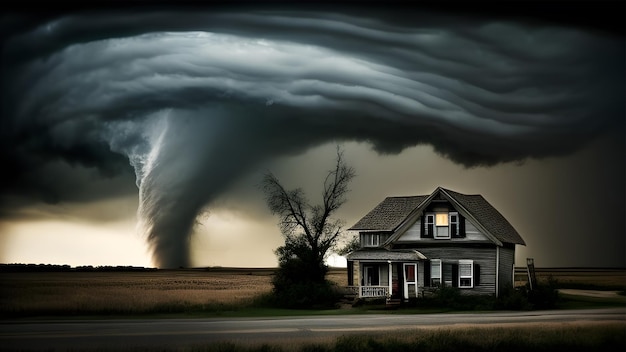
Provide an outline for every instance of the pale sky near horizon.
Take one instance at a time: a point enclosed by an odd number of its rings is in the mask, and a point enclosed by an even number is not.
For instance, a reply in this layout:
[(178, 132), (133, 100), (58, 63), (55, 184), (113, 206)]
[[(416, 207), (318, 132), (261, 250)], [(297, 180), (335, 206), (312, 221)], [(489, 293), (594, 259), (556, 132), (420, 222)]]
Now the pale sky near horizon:
[(528, 245), (517, 247), (516, 266), (533, 256), (539, 267), (626, 267), (624, 81), (624, 47), (621, 35), (571, 23), (528, 21), (509, 16), (476, 17), (414, 11), (261, 9), (240, 8), (215, 11), (117, 11), (60, 14), (42, 18), (9, 12), (3, 16), (2, 86), (5, 103), (0, 128), (0, 164), (4, 165), (0, 188), (0, 263), (38, 263), (86, 265), (275, 267), (274, 250), (283, 243), (275, 218), (269, 213), (258, 185), (264, 172), (271, 171), (289, 188), (302, 187), (315, 203), (326, 173), (334, 164), (336, 144), (344, 147), (346, 161), (357, 170), (347, 201), (337, 214), (350, 227), (387, 196), (424, 195), (441, 186), (464, 194), (481, 194), (514, 226)]
[[(483, 167), (466, 169), (438, 156), (427, 146), (413, 147), (395, 156), (380, 156), (363, 143), (343, 144), (347, 160), (357, 171), (347, 202), (339, 213), (349, 227), (387, 196), (430, 194), (438, 185), (468, 194), (481, 194), (504, 215), (526, 241), (527, 246), (517, 246), (516, 266), (524, 266), (526, 257), (535, 257), (538, 266), (621, 267), (624, 263), (624, 236), (602, 235), (603, 229), (620, 228), (619, 209), (605, 213), (609, 218), (606, 222), (592, 225), (583, 219), (596, 210), (594, 203), (580, 204), (577, 199), (600, 200), (609, 192), (619, 193), (621, 188), (609, 186), (624, 175), (605, 154), (620, 140), (605, 138), (570, 156), (506, 164), (491, 168)], [(94, 223), (84, 218), (79, 207), (68, 205), (55, 220), (3, 222), (4, 243), (0, 263), (46, 263), (78, 265), (117, 265), (152, 266), (149, 252), (136, 226), (137, 197), (129, 196), (98, 205), (99, 209), (113, 208), (128, 215), (121, 219)], [(262, 193), (255, 187), (264, 169), (240, 182), (236, 191), (217, 200), (218, 208), (201, 217), (191, 241), (192, 266), (271, 267), (277, 264), (273, 250), (283, 242), (276, 224), (277, 220), (265, 209)], [(335, 144), (327, 144), (297, 156), (284, 158), (272, 164), (274, 173), (290, 187), (304, 186), (312, 199), (319, 194), (321, 178), (333, 162)], [(579, 219), (581, 228), (574, 222), (567, 224), (550, 220), (559, 217), (570, 220)], [(332, 258), (329, 264), (343, 266), (346, 262)], [(596, 226), (598, 233), (586, 237), (585, 232)], [(535, 223), (538, 219), (549, 226), (547, 230)], [(587, 174), (590, 169), (597, 170), (596, 174)], [(597, 259), (592, 253), (604, 253)], [(428, 171), (419, 164), (430, 165)], [(558, 179), (572, 181), (566, 185)], [(577, 179), (569, 174), (584, 175)], [(413, 162), (417, 163), (413, 168), (406, 165)], [(596, 186), (582, 188), (591, 183)], [(559, 208), (547, 212), (553, 206)]]

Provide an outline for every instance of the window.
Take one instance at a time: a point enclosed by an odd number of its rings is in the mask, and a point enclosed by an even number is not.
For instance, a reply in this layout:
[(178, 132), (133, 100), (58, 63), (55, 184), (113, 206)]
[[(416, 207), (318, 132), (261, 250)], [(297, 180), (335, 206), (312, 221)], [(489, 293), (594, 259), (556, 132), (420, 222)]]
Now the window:
[(434, 232), (435, 217), (434, 214), (427, 214), (425, 218), (425, 228), (427, 236), (433, 236)]
[(436, 213), (426, 213), (424, 217), (424, 224), (422, 229), (423, 233), (423, 237), (433, 237), (436, 239), (449, 239), (452, 237), (464, 237), (464, 228), (461, 217), (458, 212), (438, 212)]
[(459, 216), (457, 212), (450, 212), (449, 215), (449, 219), (450, 235), (453, 237), (457, 237), (460, 235), (459, 230)]
[(473, 288), (473, 260), (459, 260), (459, 276), (458, 287), (463, 288)]
[(378, 286), (380, 283), (379, 267), (377, 266), (364, 266), (364, 281), (363, 285), (366, 286)]
[(441, 286), (441, 260), (439, 259), (434, 259), (432, 260), (431, 261), (431, 287), (437, 287)]
[(436, 213), (436, 227), (435, 238), (448, 238), (450, 237), (449, 226), (449, 214), (447, 213)]
[(378, 247), (380, 243), (380, 235), (376, 234), (364, 234), (363, 237), (363, 246), (366, 247)]

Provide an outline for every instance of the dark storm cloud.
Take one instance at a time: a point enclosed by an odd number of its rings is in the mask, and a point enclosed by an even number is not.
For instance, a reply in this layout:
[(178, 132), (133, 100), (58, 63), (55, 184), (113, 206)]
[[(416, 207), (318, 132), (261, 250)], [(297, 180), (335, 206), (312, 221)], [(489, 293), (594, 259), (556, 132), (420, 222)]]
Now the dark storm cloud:
[[(128, 162), (133, 166), (140, 197), (139, 215), (153, 249), (157, 266), (170, 267), (189, 264), (187, 246), (196, 215), (229, 185), (264, 159), (299, 151), (330, 140), (369, 140), (379, 152), (395, 153), (414, 145), (426, 143), (456, 162), (470, 167), (571, 152), (623, 118), (624, 43), (613, 37), (557, 26), (439, 17), (422, 14), (404, 17), (396, 23), (367, 14), (273, 11), (211, 12), (87, 13), (58, 17), (6, 36), (3, 48), (3, 114), (0, 162), (8, 167), (1, 193), (39, 198), (50, 202), (85, 198), (85, 192), (97, 200), (106, 191), (63, 188), (44, 173), (53, 162), (92, 168), (109, 177), (126, 173)], [(68, 170), (60, 178), (73, 179)], [(5, 196), (3, 208), (10, 207)]]

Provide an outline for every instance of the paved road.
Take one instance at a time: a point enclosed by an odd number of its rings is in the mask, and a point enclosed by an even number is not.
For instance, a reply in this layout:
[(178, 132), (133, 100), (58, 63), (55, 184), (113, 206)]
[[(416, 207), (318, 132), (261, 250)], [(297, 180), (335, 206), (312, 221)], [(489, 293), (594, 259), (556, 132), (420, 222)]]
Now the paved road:
[(89, 349), (152, 348), (175, 348), (214, 343), (220, 341), (254, 342), (284, 339), (295, 341), (319, 337), (338, 336), (350, 333), (362, 333), (385, 330), (397, 330), (411, 328), (425, 328), (446, 326), (496, 324), (500, 326), (508, 324), (559, 323), (610, 321), (626, 322), (626, 307), (624, 308), (582, 310), (519, 312), (500, 312), (481, 314), (371, 315), (317, 316), (311, 317), (233, 318), (189, 319), (112, 320), (32, 321), (19, 320), (13, 321), (0, 321), (0, 350)]

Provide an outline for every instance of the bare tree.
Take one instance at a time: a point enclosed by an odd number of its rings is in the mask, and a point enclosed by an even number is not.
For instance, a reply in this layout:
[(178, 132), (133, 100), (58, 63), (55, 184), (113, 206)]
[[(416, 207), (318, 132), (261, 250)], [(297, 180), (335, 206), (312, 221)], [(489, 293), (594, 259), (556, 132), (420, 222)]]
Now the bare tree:
[(294, 274), (302, 276), (307, 275), (311, 281), (323, 281), (326, 270), (324, 264), (324, 260), (330, 249), (335, 246), (342, 232), (343, 221), (331, 218), (334, 214), (346, 201), (346, 196), (349, 191), (348, 184), (355, 175), (354, 169), (345, 162), (342, 149), (338, 147), (335, 167), (328, 172), (323, 185), (322, 204), (311, 205), (301, 188), (290, 190), (285, 189), (280, 183), (277, 177), (270, 172), (265, 174), (262, 183), (262, 188), (266, 196), (267, 205), (273, 214), (279, 216), (279, 225), (285, 240), (285, 246), (281, 247), (276, 251), (282, 266), (290, 259), (299, 259), (307, 273)]

